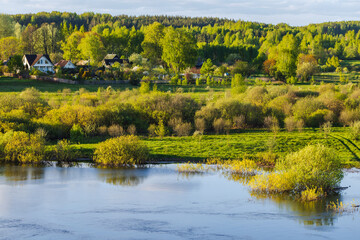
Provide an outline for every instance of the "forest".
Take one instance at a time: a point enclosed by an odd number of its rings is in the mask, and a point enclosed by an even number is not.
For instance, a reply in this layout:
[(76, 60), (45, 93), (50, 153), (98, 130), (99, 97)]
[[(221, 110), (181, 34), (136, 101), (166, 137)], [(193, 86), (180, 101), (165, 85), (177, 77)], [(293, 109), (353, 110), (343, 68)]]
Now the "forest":
[[(309, 81), (312, 75), (318, 72), (347, 72), (357, 71), (358, 67), (354, 65), (350, 68), (341, 66), (342, 60), (356, 60), (360, 58), (360, 22), (351, 21), (345, 22), (333, 22), (297, 27), (293, 27), (286, 24), (275, 25), (215, 18), (196, 18), (169, 16), (112, 16), (108, 14), (53, 12), (49, 13), (42, 12), (34, 14), (0, 15), (0, 60), (5, 61), (11, 56), (27, 54), (48, 54), (54, 63), (62, 59), (70, 60), (74, 62), (81, 60), (90, 60), (91, 66), (98, 67), (106, 54), (112, 53), (130, 60), (134, 64), (151, 73), (161, 65), (168, 73), (185, 73), (192, 67), (206, 63), (201, 73), (207, 76), (222, 76), (226, 73), (233, 74), (239, 73), (246, 77), (255, 74), (265, 74), (277, 80), (290, 82), (299, 81)], [(16, 72), (21, 70), (15, 67)]]

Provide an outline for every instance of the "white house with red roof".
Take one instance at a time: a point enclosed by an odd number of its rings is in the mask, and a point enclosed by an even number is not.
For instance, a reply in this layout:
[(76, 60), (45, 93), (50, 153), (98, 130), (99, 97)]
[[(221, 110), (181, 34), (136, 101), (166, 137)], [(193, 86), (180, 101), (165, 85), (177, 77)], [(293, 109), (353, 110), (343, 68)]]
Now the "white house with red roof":
[(59, 67), (63, 69), (76, 69), (76, 66), (70, 61), (72, 60), (62, 60), (60, 61), (53, 66), (58, 67)]
[(24, 55), (23, 59), (23, 63), (26, 69), (30, 70), (33, 68), (45, 73), (54, 73), (54, 66), (50, 59), (48, 55), (42, 54), (38, 54), (36, 55)]

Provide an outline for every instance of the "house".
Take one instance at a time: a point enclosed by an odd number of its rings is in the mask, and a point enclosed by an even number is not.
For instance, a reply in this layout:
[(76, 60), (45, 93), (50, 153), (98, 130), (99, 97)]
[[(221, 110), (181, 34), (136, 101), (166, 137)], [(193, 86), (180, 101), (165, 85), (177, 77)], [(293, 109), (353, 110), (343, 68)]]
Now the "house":
[(106, 68), (111, 68), (113, 64), (117, 62), (121, 64), (129, 63), (128, 59), (121, 59), (117, 56), (119, 55), (113, 54), (107, 54), (102, 62), (102, 66)]
[(53, 66), (58, 67), (60, 67), (62, 69), (76, 69), (76, 66), (70, 61), (72, 60), (62, 60), (60, 61)]
[(3, 61), (2, 65), (7, 66), (10, 61), (12, 57), (9, 57), (8, 60)]
[(42, 54), (38, 54), (36, 55), (24, 55), (23, 59), (23, 63), (26, 69), (30, 70), (33, 68), (45, 73), (54, 73), (54, 66), (50, 59), (48, 55)]
[(87, 60), (81, 60), (77, 62), (76, 65), (77, 67), (82, 68), (89, 68), (89, 61)]

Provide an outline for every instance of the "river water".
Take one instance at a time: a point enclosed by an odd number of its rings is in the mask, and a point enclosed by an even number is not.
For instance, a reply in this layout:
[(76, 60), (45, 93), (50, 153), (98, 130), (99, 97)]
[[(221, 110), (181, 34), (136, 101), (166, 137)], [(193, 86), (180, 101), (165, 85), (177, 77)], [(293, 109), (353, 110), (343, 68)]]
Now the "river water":
[(360, 239), (360, 212), (350, 211), (340, 214), (326, 210), (326, 202), (339, 200), (345, 203), (360, 203), (360, 171), (346, 171), (342, 186), (351, 186), (339, 195), (320, 202), (301, 203), (289, 197), (273, 197), (251, 196), (248, 187), (219, 173), (210, 173), (194, 175), (182, 175), (177, 172), (175, 164), (163, 165), (155, 165), (140, 169), (117, 170), (93, 168), (85, 164), (77, 167), (54, 167), (0, 166), (0, 239), (157, 239), (175, 240), (180, 239), (222, 240), (233, 239)]

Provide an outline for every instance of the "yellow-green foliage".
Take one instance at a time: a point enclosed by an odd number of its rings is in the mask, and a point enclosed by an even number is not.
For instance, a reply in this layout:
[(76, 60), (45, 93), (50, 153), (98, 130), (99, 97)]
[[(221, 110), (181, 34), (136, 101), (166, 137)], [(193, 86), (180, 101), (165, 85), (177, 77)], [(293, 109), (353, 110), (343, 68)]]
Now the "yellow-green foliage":
[(288, 172), (292, 172), (294, 185), (296, 190), (301, 191), (311, 187), (323, 188), (326, 191), (338, 185), (343, 177), (341, 161), (334, 149), (327, 148), (323, 145), (317, 144), (319, 145), (310, 145), (297, 152), (287, 155), (284, 161), (279, 162), (275, 167), (279, 170), (284, 170)]
[(271, 173), (265, 173), (258, 175), (255, 176), (250, 180), (249, 185), (253, 191), (272, 193), (279, 193), (293, 190), (294, 186), (292, 179), (293, 179), (292, 173), (286, 172), (273, 172)]
[(61, 161), (70, 161), (77, 158), (76, 154), (77, 155), (74, 148), (71, 144), (69, 140), (63, 139), (64, 140), (59, 140), (53, 151), (53, 156), (54, 160)]
[(351, 212), (358, 211), (359, 207), (359, 205), (354, 203), (354, 201), (351, 203), (345, 204), (337, 199), (337, 201), (335, 202), (331, 201), (327, 206), (327, 209), (339, 213), (347, 212)]
[(253, 160), (244, 159), (242, 160), (234, 160), (223, 163), (223, 167), (228, 170), (232, 173), (234, 173), (242, 175), (255, 175), (257, 170), (258, 170), (258, 166), (257, 165)]
[(317, 200), (325, 196), (326, 196), (322, 188), (319, 188), (316, 187), (312, 188), (308, 188), (305, 190), (301, 192), (301, 200), (306, 201), (312, 201)]
[(204, 171), (206, 171), (206, 169), (203, 164), (199, 163), (195, 164), (188, 162), (189, 163), (178, 165), (177, 167), (177, 171), (181, 173), (200, 173)]
[(44, 160), (44, 139), (36, 135), (29, 134), (24, 132), (14, 132), (11, 138), (7, 142), (4, 148), (5, 161), (15, 162), (28, 163), (38, 163)]
[(301, 192), (305, 191), (303, 194), (305, 199), (312, 198), (314, 194), (322, 195), (321, 191), (325, 190), (325, 192), (338, 185), (343, 177), (341, 162), (335, 151), (322, 145), (310, 145), (297, 152), (287, 155), (284, 160), (276, 164), (275, 171), (268, 174), (256, 175), (250, 182), (249, 184), (253, 191), (270, 192), (281, 192), (290, 191)]
[(94, 156), (94, 161), (99, 164), (105, 166), (126, 167), (130, 167), (141, 164), (145, 163), (149, 156), (149, 152), (147, 147), (140, 141), (138, 137), (130, 135), (132, 136), (123, 136), (109, 139), (99, 144), (95, 151)]

